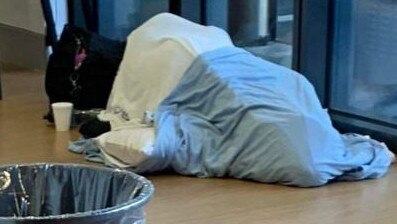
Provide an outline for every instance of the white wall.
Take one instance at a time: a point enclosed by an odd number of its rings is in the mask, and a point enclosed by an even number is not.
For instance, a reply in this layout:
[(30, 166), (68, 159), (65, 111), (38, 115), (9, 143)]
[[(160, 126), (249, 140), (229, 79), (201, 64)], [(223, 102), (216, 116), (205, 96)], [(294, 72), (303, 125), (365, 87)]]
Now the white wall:
[(40, 4), (40, 0), (0, 0), (0, 23), (28, 30), (37, 33), (44, 34), (44, 21), (42, 13), (41, 5)]

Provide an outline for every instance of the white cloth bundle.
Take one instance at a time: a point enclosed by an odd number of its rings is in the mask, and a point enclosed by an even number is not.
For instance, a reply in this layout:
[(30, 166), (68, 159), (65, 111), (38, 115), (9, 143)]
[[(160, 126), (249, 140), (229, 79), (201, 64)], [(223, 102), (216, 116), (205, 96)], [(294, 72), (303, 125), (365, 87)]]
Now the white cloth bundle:
[(226, 32), (218, 28), (209, 26), (203, 26), (174, 15), (167, 13), (162, 13), (152, 18), (131, 33), (128, 38), (127, 45), (122, 62), (118, 71), (108, 103), (107, 109), (98, 116), (101, 121), (110, 121), (112, 131), (99, 136), (96, 141), (104, 156), (115, 165), (121, 167), (136, 166), (152, 153), (155, 136), (155, 131), (148, 121), (159, 104), (175, 87), (184, 73), (190, 66), (197, 56), (205, 52), (224, 47), (233, 46), (230, 38)]
[(197, 56), (205, 52), (217, 49), (222, 47), (233, 46), (229, 36), (226, 32), (218, 28), (210, 26), (203, 26), (174, 15), (167, 13), (162, 13), (152, 18), (130, 34), (128, 38), (126, 50), (112, 89), (107, 108), (99, 117), (101, 120), (110, 121), (112, 130), (121, 129), (127, 127), (134, 127), (142, 125), (142, 120), (145, 111), (155, 111), (158, 105), (174, 88), (184, 73), (192, 63)]

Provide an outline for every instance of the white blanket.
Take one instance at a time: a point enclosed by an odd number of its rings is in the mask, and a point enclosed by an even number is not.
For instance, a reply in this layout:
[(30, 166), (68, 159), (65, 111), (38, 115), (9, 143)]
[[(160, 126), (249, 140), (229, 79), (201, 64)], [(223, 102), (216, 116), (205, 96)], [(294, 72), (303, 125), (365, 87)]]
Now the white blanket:
[(110, 121), (112, 130), (122, 129), (128, 127), (133, 127), (142, 126), (142, 119), (145, 111), (154, 111), (158, 105), (174, 88), (184, 73), (192, 63), (197, 56), (205, 52), (228, 46), (233, 46), (229, 36), (226, 32), (218, 28), (210, 26), (203, 26), (168, 13), (162, 13), (152, 18), (130, 34), (128, 38), (126, 50), (112, 89), (107, 108), (99, 117), (101, 120)]
[(107, 109), (98, 116), (101, 121), (110, 121), (112, 131), (99, 136), (96, 141), (104, 156), (115, 165), (121, 167), (136, 166), (148, 156), (150, 156), (155, 137), (153, 128), (145, 117), (147, 111), (155, 111), (160, 102), (167, 97), (178, 83), (182, 76), (199, 54), (220, 48), (233, 46), (230, 38), (226, 32), (218, 28), (209, 26), (203, 26), (168, 13), (162, 13), (152, 18), (130, 34), (128, 38), (127, 45), (108, 103)]

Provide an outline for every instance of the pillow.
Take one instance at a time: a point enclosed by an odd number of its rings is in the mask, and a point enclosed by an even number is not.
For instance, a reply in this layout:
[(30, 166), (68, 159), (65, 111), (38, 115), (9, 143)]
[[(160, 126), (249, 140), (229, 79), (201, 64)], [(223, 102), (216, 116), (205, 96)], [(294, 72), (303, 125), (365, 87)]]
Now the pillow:
[(153, 152), (153, 148), (155, 137), (155, 129), (152, 127), (137, 127), (135, 128), (124, 129), (108, 132), (103, 134), (96, 138), (95, 141), (107, 160), (119, 167), (136, 167), (147, 159)]

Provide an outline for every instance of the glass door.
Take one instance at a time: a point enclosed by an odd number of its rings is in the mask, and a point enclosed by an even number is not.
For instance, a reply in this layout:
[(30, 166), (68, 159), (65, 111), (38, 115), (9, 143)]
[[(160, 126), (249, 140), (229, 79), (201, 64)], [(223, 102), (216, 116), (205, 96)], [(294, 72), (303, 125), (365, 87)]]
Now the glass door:
[(119, 0), (115, 1), (111, 0), (68, 0), (69, 16), (69, 23), (70, 23), (97, 33), (104, 36), (112, 39), (125, 40), (132, 30), (133, 30), (150, 18), (155, 15), (162, 12), (168, 12), (170, 9), (170, 0)]
[(397, 125), (397, 1), (391, 0), (349, 0), (351, 1), (337, 0), (335, 8), (335, 29), (333, 71), (331, 81), (331, 97), (330, 106), (336, 110), (387, 123)]
[(119, 0), (115, 1), (111, 0), (68, 0), (69, 14), (69, 22), (76, 25), (98, 33), (104, 36), (114, 39), (124, 40), (131, 31), (156, 14), (163, 12), (170, 12), (178, 15), (197, 23), (217, 26), (228, 32), (236, 45), (245, 49), (262, 58), (287, 67), (294, 67), (296, 64), (297, 57), (293, 57), (297, 50), (294, 46), (295, 38), (297, 34), (296, 30), (296, 10), (299, 1), (289, 0), (196, 0)]
[(219, 0), (215, 1), (206, 1), (206, 24), (220, 27), (227, 31), (236, 45), (244, 48), (254, 54), (262, 58), (287, 67), (292, 67), (293, 61), (294, 20), (295, 8), (294, 0), (249, 0), (245, 1), (237, 0)]
[(397, 151), (397, 21), (397, 0), (335, 0), (331, 1), (301, 0), (301, 27), (299, 71), (307, 77), (313, 84), (324, 107), (328, 108), (334, 124), (341, 132), (354, 132), (369, 135), (374, 138), (387, 143), (392, 150)]

